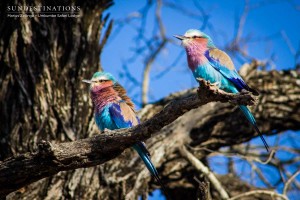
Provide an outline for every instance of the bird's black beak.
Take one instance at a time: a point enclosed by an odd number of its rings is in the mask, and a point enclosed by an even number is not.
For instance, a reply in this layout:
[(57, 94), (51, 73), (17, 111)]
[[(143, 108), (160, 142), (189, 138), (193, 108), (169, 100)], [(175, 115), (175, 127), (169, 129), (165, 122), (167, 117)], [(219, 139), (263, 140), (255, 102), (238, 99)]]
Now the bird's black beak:
[(93, 83), (92, 82), (91, 80), (87, 80), (85, 79), (81, 81), (89, 84)]
[(185, 38), (185, 36), (179, 35), (174, 35), (174, 37), (180, 40), (186, 39)]

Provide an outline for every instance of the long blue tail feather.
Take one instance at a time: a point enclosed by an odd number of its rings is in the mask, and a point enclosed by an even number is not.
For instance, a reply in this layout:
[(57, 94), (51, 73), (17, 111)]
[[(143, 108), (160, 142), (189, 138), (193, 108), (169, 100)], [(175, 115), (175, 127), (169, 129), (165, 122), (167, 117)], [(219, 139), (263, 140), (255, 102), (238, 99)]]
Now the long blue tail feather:
[(239, 107), (247, 119), (251, 124), (253, 126), (255, 130), (259, 135), (267, 151), (269, 152), (269, 147), (262, 134), (258, 128), (256, 122), (256, 121), (249, 109), (248, 110), (247, 106), (241, 105)]
[(143, 142), (139, 142), (134, 145), (133, 146), (133, 147), (137, 152), (151, 174), (156, 180), (160, 185), (166, 196), (167, 194), (166, 189), (162, 182), (156, 169), (151, 160), (150, 155)]

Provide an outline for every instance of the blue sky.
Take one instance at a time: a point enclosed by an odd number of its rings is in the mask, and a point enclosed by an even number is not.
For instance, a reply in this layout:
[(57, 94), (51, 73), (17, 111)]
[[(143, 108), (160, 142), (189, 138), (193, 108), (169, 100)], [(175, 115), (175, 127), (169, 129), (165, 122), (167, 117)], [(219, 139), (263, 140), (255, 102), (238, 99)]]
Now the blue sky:
[[(294, 68), (296, 63), (300, 62), (299, 58), (295, 59), (295, 53), (300, 47), (300, 1), (292, 0), (288, 1), (280, 0), (250, 0), (249, 3), (250, 8), (244, 26), (242, 34), (242, 38), (252, 38), (243, 47), (248, 53), (252, 57), (262, 60), (271, 60), (268, 69), (287, 69)], [(103, 51), (101, 58), (104, 70), (110, 72), (116, 76), (121, 84), (125, 86), (128, 90), (130, 95), (139, 108), (141, 95), (141, 88), (139, 83), (142, 81), (142, 73), (144, 66), (144, 62), (143, 57), (136, 57), (136, 60), (128, 65), (127, 68), (131, 75), (138, 83), (138, 86), (126, 77), (123, 64), (127, 60), (134, 55), (133, 49), (136, 45), (136, 30), (133, 28), (139, 26), (139, 19), (134, 20), (120, 29), (118, 29), (118, 22), (130, 15), (136, 15), (138, 10), (144, 6), (146, 1), (130, 0), (117, 0), (114, 5), (108, 11), (110, 14), (110, 18), (115, 20), (115, 24), (112, 35)], [(149, 101), (152, 102), (164, 97), (171, 93), (192, 87), (197, 85), (187, 67), (186, 58), (182, 48), (174, 38), (175, 44), (168, 44), (153, 64), (151, 71), (150, 80)], [(202, 31), (210, 35), (217, 47), (224, 49), (233, 39), (236, 31), (235, 27), (244, 10), (245, 1), (241, 0), (211, 0), (203, 1), (197, 1), (208, 16), (208, 25)], [(196, 17), (186, 16), (171, 8), (164, 6), (162, 10), (162, 16), (163, 22), (166, 28), (166, 35), (171, 38), (175, 34), (184, 34), (185, 31), (191, 28), (200, 28), (203, 24), (200, 11), (194, 1), (187, 1), (183, 0), (173, 1), (164, 1), (165, 2), (174, 3), (182, 10), (187, 10)], [(149, 37), (153, 30), (155, 5), (150, 8), (147, 20), (147, 25), (145, 31), (145, 35)], [(233, 57), (233, 61), (238, 69), (244, 61)], [(268, 142), (275, 143), (278, 136), (267, 137)], [(182, 55), (178, 61), (173, 65), (174, 60), (178, 55)], [(290, 131), (282, 140), (295, 133)], [(283, 158), (289, 156), (283, 152), (279, 155)], [(219, 173), (227, 173), (219, 169), (212, 168)], [(156, 194), (152, 199), (162, 199)], [(167, 72), (159, 78), (155, 78), (163, 72)], [(258, 138), (253, 140), (254, 143), (259, 142)], [(211, 160), (212, 166), (216, 160)]]
[[(293, 8), (292, 4), (285, 1), (270, 1), (278, 3), (271, 3), (249, 11), (247, 19), (244, 26), (243, 37), (251, 36), (255, 41), (248, 43), (246, 47), (247, 51), (251, 56), (262, 60), (266, 60), (272, 57), (274, 61), (272, 63), (276, 69), (291, 68), (295, 66), (295, 61), (294, 57), (282, 35), (286, 36), (294, 49), (299, 49), (299, 38), (300, 28), (299, 24), (300, 16), (300, 11)], [(189, 88), (196, 85), (196, 83), (186, 66), (186, 59), (183, 55), (175, 66), (170, 66), (178, 54), (184, 50), (178, 45), (168, 44), (151, 69), (150, 96), (150, 101), (154, 101), (168, 95), (169, 93)], [(136, 40), (133, 37), (137, 35), (132, 25), (128, 25), (113, 33), (106, 46), (102, 55), (102, 63), (104, 70), (108, 71), (114, 74), (125, 87), (134, 88), (131, 92), (136, 103), (140, 104), (140, 92), (141, 88), (128, 84), (128, 80), (121, 76), (124, 72), (122, 64), (127, 59), (133, 55), (132, 49), (135, 45)], [(244, 1), (230, 1), (222, 0), (220, 1), (213, 0), (209, 1), (200, 1), (202, 6), (209, 16), (209, 22), (215, 31), (212, 31), (206, 27), (203, 31), (210, 35), (214, 41), (216, 46), (222, 49), (233, 39), (235, 29), (236, 19), (240, 17), (244, 8)], [(198, 28), (202, 26), (202, 21), (198, 19), (185, 16), (170, 8), (163, 8), (162, 13), (163, 21), (166, 27), (166, 34), (170, 37), (175, 34), (184, 34), (185, 31), (191, 28)], [(111, 14), (111, 18), (117, 21), (124, 18), (140, 9), (146, 3), (143, 1), (133, 1), (119, 0), (107, 11)], [(136, 62), (130, 64), (128, 68), (131, 73), (138, 81), (142, 81), (143, 60), (139, 57)], [(175, 3), (196, 14), (200, 12), (195, 7), (193, 1), (184, 1), (182, 0)], [(153, 28), (153, 20), (154, 6), (152, 6), (147, 22), (146, 34), (150, 33)], [(153, 78), (167, 67), (171, 68), (166, 75), (159, 79)], [(237, 69), (242, 64), (233, 58)], [(250, 5), (255, 6), (259, 1), (250, 1)], [(133, 24), (138, 27), (139, 21), (135, 20)], [(163, 88), (159, 86), (167, 85)], [(176, 1), (168, 1), (173, 3)]]

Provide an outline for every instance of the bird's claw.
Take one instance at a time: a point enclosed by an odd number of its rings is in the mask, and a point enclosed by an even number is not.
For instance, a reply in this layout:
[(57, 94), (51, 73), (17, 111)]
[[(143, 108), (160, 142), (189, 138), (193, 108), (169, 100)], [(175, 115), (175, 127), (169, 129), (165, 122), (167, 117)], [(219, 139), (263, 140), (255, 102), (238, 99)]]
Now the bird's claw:
[(214, 87), (218, 87), (219, 89), (220, 85), (220, 82), (211, 83), (209, 82), (210, 85)]

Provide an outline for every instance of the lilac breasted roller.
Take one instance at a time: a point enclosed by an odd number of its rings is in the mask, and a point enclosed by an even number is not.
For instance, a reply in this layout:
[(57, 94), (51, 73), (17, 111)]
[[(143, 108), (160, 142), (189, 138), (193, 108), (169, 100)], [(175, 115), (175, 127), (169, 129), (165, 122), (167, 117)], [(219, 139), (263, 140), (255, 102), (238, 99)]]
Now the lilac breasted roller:
[[(91, 80), (84, 80), (82, 81), (90, 84), (90, 95), (93, 103), (94, 109), (94, 118), (97, 125), (100, 130), (109, 129), (111, 130), (125, 128), (129, 128), (138, 125), (140, 122), (134, 110), (134, 105), (130, 98), (127, 95), (125, 90), (116, 80), (110, 73), (102, 72), (96, 72), (93, 76)], [(164, 191), (165, 191), (164, 187), (156, 169), (151, 160), (150, 155), (143, 142), (139, 142), (133, 145), (133, 147), (137, 152), (145, 164), (147, 168), (161, 186)]]
[[(257, 91), (249, 87), (241, 77), (236, 70), (232, 61), (228, 55), (224, 52), (215, 47), (212, 40), (209, 36), (202, 32), (198, 30), (194, 29), (189, 29), (183, 36), (179, 35), (175, 35), (173, 36), (182, 41), (182, 44), (186, 51), (187, 57), (188, 65), (192, 72), (195, 78), (200, 78), (210, 82), (211, 83), (219, 86), (219, 88), (227, 92), (232, 93), (237, 93), (243, 90), (243, 89), (251, 92), (254, 94), (258, 94)], [(239, 107), (247, 119), (251, 124), (259, 135), (267, 151), (269, 151), (269, 147), (258, 127), (255, 119), (248, 107), (244, 105), (240, 105)]]

